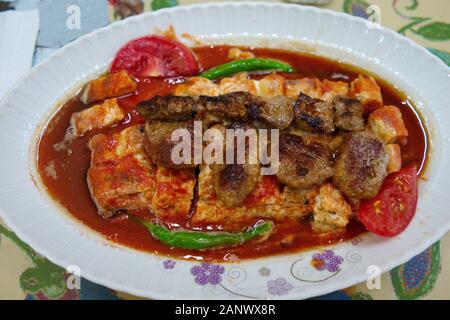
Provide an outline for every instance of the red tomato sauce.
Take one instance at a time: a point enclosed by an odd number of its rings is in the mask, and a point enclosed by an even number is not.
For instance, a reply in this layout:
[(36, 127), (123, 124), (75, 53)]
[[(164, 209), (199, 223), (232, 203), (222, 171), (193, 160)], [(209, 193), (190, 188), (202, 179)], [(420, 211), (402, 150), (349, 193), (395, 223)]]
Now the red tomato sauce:
[[(38, 167), (42, 180), (51, 196), (66, 208), (72, 216), (85, 225), (98, 232), (113, 242), (147, 252), (181, 258), (211, 261), (227, 261), (232, 254), (241, 259), (245, 259), (285, 253), (291, 253), (313, 247), (331, 244), (351, 239), (365, 232), (364, 226), (355, 220), (351, 221), (343, 234), (328, 236), (318, 236), (313, 233), (307, 220), (278, 222), (274, 234), (266, 241), (258, 244), (250, 243), (233, 248), (202, 252), (170, 248), (153, 239), (146, 229), (123, 214), (107, 221), (97, 214), (97, 210), (90, 196), (86, 181), (86, 173), (90, 164), (90, 152), (87, 146), (88, 140), (96, 134), (117, 132), (133, 124), (144, 123), (144, 119), (139, 116), (135, 108), (138, 102), (155, 96), (168, 94), (182, 78), (172, 78), (170, 79), (139, 79), (137, 94), (119, 99), (121, 107), (128, 113), (126, 119), (121, 123), (106, 129), (96, 130), (72, 142), (70, 146), (71, 154), (54, 149), (54, 145), (63, 140), (72, 114), (87, 107), (76, 98), (72, 98), (59, 108), (50, 120), (41, 137), (38, 148)], [(351, 81), (360, 74), (365, 72), (356, 68), (313, 56), (284, 51), (267, 49), (246, 49), (261, 57), (280, 59), (289, 63), (300, 72), (293, 75), (284, 74), (290, 78), (315, 77), (323, 79)], [(409, 134), (408, 143), (402, 147), (402, 158), (404, 166), (414, 161), (419, 164), (422, 172), (426, 164), (427, 154), (427, 132), (412, 102), (381, 80), (377, 80), (381, 87), (385, 105), (391, 104), (400, 107)], [(229, 46), (208, 46), (193, 49), (203, 70), (226, 62)], [(51, 162), (55, 167), (55, 171), (58, 178), (54, 179), (44, 172)], [(149, 212), (136, 212), (140, 215), (147, 215)]]

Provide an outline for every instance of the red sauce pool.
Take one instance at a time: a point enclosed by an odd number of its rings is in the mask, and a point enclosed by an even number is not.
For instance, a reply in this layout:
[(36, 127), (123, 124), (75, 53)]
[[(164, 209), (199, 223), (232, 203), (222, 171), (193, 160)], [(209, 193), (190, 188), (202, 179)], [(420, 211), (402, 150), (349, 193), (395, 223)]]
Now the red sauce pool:
[[(43, 132), (38, 149), (38, 168), (42, 179), (49, 193), (79, 221), (103, 235), (111, 241), (137, 249), (158, 254), (181, 258), (198, 259), (209, 261), (227, 261), (232, 253), (240, 259), (253, 258), (284, 253), (290, 253), (313, 247), (335, 243), (347, 240), (367, 231), (359, 222), (353, 221), (348, 225), (345, 233), (337, 236), (317, 236), (313, 234), (307, 221), (277, 223), (275, 232), (268, 241), (258, 244), (245, 244), (239, 247), (207, 252), (201, 252), (170, 248), (153, 239), (145, 229), (125, 215), (119, 216), (111, 220), (105, 220), (97, 214), (97, 210), (90, 196), (86, 181), (86, 175), (90, 162), (90, 152), (87, 146), (88, 140), (97, 133), (110, 133), (119, 131), (132, 124), (143, 123), (143, 119), (137, 114), (135, 107), (138, 102), (159, 95), (167, 94), (182, 79), (140, 79), (137, 94), (120, 99), (120, 104), (129, 114), (122, 123), (110, 128), (96, 130), (70, 144), (71, 155), (66, 150), (58, 151), (53, 146), (62, 141), (72, 114), (87, 107), (74, 97), (58, 109)], [(376, 79), (381, 86), (385, 106), (391, 104), (400, 107), (409, 134), (408, 143), (402, 147), (402, 160), (405, 165), (414, 161), (421, 164), (422, 173), (427, 159), (427, 133), (418, 114), (410, 101), (383, 81)], [(285, 60), (301, 72), (288, 77), (315, 77), (323, 79), (350, 81), (365, 71), (321, 58), (291, 52), (265, 49), (245, 49), (254, 52), (257, 56)], [(201, 66), (205, 69), (227, 62), (228, 46), (208, 46), (194, 49), (199, 59)], [(49, 164), (54, 165), (58, 179), (54, 179), (44, 172)]]

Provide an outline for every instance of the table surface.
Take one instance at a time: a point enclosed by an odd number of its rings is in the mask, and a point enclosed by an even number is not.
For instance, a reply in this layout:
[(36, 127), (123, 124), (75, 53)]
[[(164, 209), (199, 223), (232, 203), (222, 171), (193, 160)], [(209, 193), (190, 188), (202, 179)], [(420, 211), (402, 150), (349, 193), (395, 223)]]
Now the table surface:
[[(19, 239), (0, 221), (0, 291), (0, 299), (130, 299), (137, 298), (123, 293), (114, 291), (83, 279), (81, 283), (81, 289), (68, 290), (64, 281), (54, 281), (65, 271), (43, 258), (35, 259), (36, 253)], [(324, 8), (345, 12), (371, 20), (375, 16), (366, 14), (368, 6), (375, 5), (379, 8), (378, 22), (399, 32), (428, 48), (450, 66), (450, 0), (334, 0)], [(365, 282), (344, 290), (339, 291), (317, 298), (322, 299), (450, 299), (450, 232), (441, 240), (408, 262), (381, 276), (381, 289), (368, 289)], [(221, 1), (183, 0), (143, 0), (143, 11), (155, 10), (168, 6)], [(127, 13), (116, 3), (128, 1), (110, 0), (109, 13), (111, 21), (119, 19)], [(35, 62), (45, 57), (48, 53), (45, 49), (37, 48)], [(37, 275), (39, 279), (38, 284), (30, 285)], [(136, 13), (142, 11), (137, 8)]]

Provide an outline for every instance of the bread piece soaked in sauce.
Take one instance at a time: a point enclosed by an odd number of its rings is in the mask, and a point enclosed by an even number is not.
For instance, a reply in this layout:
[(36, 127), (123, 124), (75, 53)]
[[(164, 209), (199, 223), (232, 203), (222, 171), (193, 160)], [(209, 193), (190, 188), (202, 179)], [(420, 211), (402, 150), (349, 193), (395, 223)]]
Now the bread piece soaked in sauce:
[(341, 81), (333, 81), (326, 79), (321, 82), (323, 92), (321, 99), (325, 101), (331, 102), (336, 96), (348, 96), (350, 91), (349, 88), (349, 84), (345, 82)]
[(359, 75), (359, 77), (352, 82), (350, 88), (350, 95), (358, 99), (365, 107), (367, 112), (371, 112), (383, 106), (383, 101), (380, 87), (377, 83), (373, 77), (364, 75)]
[[(213, 178), (211, 168), (207, 165), (201, 165), (198, 180), (199, 186), (198, 190), (199, 194), (199, 198), (196, 210), (192, 218), (193, 225), (221, 225), (228, 229), (233, 229), (242, 225), (247, 221), (257, 218), (279, 221), (288, 218), (294, 219), (303, 217), (312, 212), (312, 203), (305, 202), (305, 196), (300, 199), (290, 198), (290, 201), (285, 201), (285, 197), (280, 191), (280, 184), (275, 176), (259, 176), (257, 184), (251, 193), (247, 195), (245, 199), (241, 205), (233, 207), (228, 207), (219, 200), (213, 186)], [(315, 195), (312, 195), (309, 198), (311, 202)]]
[(174, 95), (179, 96), (187, 96), (194, 97), (202, 95), (211, 96), (216, 96), (222, 93), (221, 92), (218, 85), (212, 81), (206, 78), (200, 77), (192, 77), (187, 79), (182, 83), (176, 86), (174, 91)]
[(103, 134), (96, 135), (90, 140), (88, 145), (91, 151), (91, 165), (87, 174), (87, 181), (91, 195), (99, 211), (99, 214), (106, 218), (110, 217), (121, 210), (133, 210), (149, 208), (155, 191), (155, 172), (153, 167), (142, 147), (142, 134), (140, 126), (132, 126), (118, 133), (107, 136)]
[(348, 83), (342, 81), (320, 80), (316, 78), (286, 79), (283, 76), (276, 73), (272, 73), (258, 80), (248, 78), (250, 74), (242, 72), (230, 77), (221, 78), (217, 83), (208, 79), (200, 77), (193, 77), (189, 78), (183, 83), (178, 85), (172, 93), (177, 96), (189, 96), (194, 97), (202, 95), (207, 96), (214, 96), (221, 95), (233, 92), (242, 91), (265, 98), (270, 98), (278, 96), (284, 96), (295, 99), (302, 93), (316, 99), (321, 99), (325, 101), (331, 102), (336, 95), (349, 96), (352, 92)]
[(122, 71), (115, 73), (107, 74), (89, 82), (86, 86), (81, 93), (80, 98), (83, 103), (87, 104), (93, 102), (125, 95), (132, 93), (137, 89), (137, 83), (130, 77), (126, 71)]
[(384, 143), (374, 135), (367, 131), (361, 131), (348, 134), (344, 139), (340, 146), (335, 164), (335, 173), (333, 179), (333, 183), (346, 195), (351, 198), (362, 199), (368, 199), (377, 195), (382, 184), (387, 174), (387, 169), (389, 157)]
[(400, 145), (396, 144), (388, 144), (387, 146), (386, 144), (386, 149), (389, 156), (389, 160), (387, 168), (388, 174), (400, 171), (402, 166), (401, 149)]
[(248, 79), (246, 73), (240, 73), (232, 77), (226, 77), (220, 80), (218, 84), (219, 90), (221, 95), (234, 92), (243, 91), (253, 94), (258, 94), (258, 86), (257, 88), (258, 83), (256, 80)]
[(350, 217), (352, 213), (352, 207), (347, 202), (341, 192), (330, 183), (326, 183), (319, 188), (319, 194), (316, 196), (313, 211), (313, 220), (311, 221), (311, 225), (314, 232), (319, 233), (338, 233), (344, 231), (346, 226), (349, 222)]
[(108, 99), (101, 104), (95, 105), (89, 108), (73, 114), (70, 120), (70, 125), (66, 134), (66, 139), (71, 140), (82, 136), (94, 129), (101, 129), (117, 123), (121, 121), (125, 118), (125, 114), (118, 104), (116, 99)]
[(236, 48), (230, 48), (228, 52), (228, 59), (233, 60), (237, 60), (246, 59), (255, 58), (255, 54), (249, 51), (245, 51), (240, 49), (241, 48), (234, 47)]
[(404, 123), (400, 109), (394, 106), (385, 106), (376, 110), (369, 116), (367, 128), (373, 133), (387, 144), (394, 143), (406, 144), (408, 135), (408, 132)]
[(195, 171), (194, 169), (189, 169), (177, 170), (158, 166), (156, 170), (156, 188), (154, 196), (151, 203), (151, 207), (156, 216), (166, 221), (168, 220), (182, 222), (187, 221), (189, 212), (194, 196), (194, 190), (196, 182)]
[(321, 98), (323, 94), (323, 90), (322, 85), (320, 80), (316, 78), (301, 78), (303, 79), (298, 79), (286, 80), (286, 96), (291, 97), (289, 98), (297, 99), (300, 93), (302, 93), (316, 99)]

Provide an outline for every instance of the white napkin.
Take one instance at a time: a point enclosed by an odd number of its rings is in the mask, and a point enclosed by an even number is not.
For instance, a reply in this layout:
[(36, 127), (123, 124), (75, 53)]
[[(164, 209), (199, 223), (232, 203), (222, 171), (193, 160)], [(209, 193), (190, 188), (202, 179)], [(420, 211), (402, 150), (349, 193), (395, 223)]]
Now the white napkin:
[(10, 11), (0, 12), (0, 99), (14, 84), (17, 80), (31, 68), (32, 62), (39, 26), (39, 14), (37, 10), (29, 10), (27, 11)]

